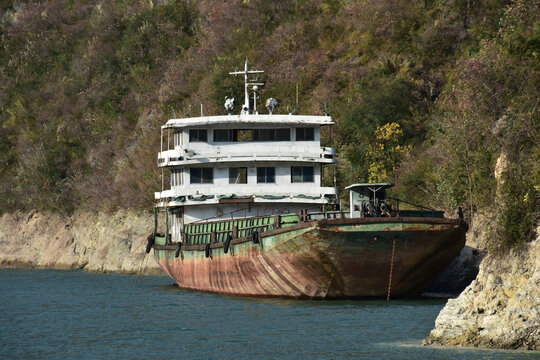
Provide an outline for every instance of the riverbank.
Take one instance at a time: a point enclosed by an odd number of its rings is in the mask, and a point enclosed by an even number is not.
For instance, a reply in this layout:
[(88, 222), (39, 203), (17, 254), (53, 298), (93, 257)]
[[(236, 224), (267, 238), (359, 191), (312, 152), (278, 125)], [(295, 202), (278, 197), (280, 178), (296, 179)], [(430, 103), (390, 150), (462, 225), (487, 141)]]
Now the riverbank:
[(521, 249), (514, 249), (504, 256), (488, 255), (482, 260), (477, 278), (455, 299), (450, 299), (437, 318), (434, 328), (424, 343), (451, 346), (478, 347), (504, 349), (540, 350), (540, 236), (534, 241), (527, 244)]
[(4, 214), (0, 219), (0, 267), (71, 269), (83, 269), (90, 272), (110, 272), (135, 273), (139, 271), (144, 274), (163, 274), (151, 255), (145, 254), (146, 238), (153, 227), (153, 215), (146, 213), (121, 210), (111, 214), (80, 211), (69, 217), (56, 214), (43, 214), (35, 211), (23, 213)]

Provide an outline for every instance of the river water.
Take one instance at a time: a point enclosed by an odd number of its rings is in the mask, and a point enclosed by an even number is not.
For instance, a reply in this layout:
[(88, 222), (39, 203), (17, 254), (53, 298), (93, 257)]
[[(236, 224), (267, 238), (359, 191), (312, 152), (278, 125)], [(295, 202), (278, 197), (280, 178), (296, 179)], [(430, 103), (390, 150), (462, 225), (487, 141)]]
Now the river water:
[(144, 276), (135, 286), (135, 276), (112, 274), (93, 274), (77, 271), (33, 270), (1, 269), (0, 274), (0, 359), (465, 359), (539, 359), (538, 354), (523, 352), (421, 347), (421, 340), (428, 335), (445, 300), (437, 299), (378, 301), (301, 301), (277, 299), (252, 299), (184, 291), (175, 286), (170, 278), (163, 276)]

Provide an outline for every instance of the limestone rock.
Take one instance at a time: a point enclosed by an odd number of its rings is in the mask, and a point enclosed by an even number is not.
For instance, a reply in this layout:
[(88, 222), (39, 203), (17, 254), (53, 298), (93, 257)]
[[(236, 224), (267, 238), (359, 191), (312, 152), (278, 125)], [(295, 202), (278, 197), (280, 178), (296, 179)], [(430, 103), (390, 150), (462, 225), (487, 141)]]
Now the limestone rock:
[(151, 274), (161, 273), (159, 266), (154, 260), (153, 256), (145, 254), (146, 237), (153, 228), (153, 215), (134, 211), (120, 210), (113, 214), (97, 213), (86, 211), (79, 211), (69, 218), (56, 214), (43, 214), (36, 212), (5, 214), (0, 218), (0, 267), (23, 267), (69, 269), (81, 268), (88, 271), (137, 273), (140, 268), (142, 273)]
[(513, 250), (505, 257), (487, 256), (481, 263), (478, 276), (461, 294), (458, 298), (449, 300), (435, 321), (435, 327), (424, 344), (454, 345), (463, 346), (475, 346), (491, 348), (540, 350), (540, 236), (534, 242), (527, 244), (525, 248), (520, 250)]

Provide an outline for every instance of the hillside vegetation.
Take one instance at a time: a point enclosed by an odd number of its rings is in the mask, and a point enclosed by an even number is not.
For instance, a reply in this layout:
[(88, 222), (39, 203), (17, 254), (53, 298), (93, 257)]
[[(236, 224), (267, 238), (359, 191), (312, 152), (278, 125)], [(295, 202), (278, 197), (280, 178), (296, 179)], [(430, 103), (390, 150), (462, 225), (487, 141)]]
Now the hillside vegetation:
[[(469, 0), (401, 1), (394, 0), (222, 1), (93, 1), (59, 0), (22, 2), (0, 0), (0, 212), (34, 209), (68, 214), (77, 209), (152, 208), (153, 193), (162, 185), (156, 166), (160, 126), (171, 116), (198, 115), (201, 101), (206, 114), (222, 114), (224, 95), (242, 98), (242, 80), (227, 73), (241, 68), (246, 57), (255, 68), (267, 71), (260, 79), (266, 82), (260, 102), (269, 97), (281, 99), (281, 114), (296, 108), (296, 85), (299, 91), (298, 113), (323, 114), (325, 105), (337, 124), (332, 141), (339, 154), (338, 180), (340, 188), (354, 182), (395, 181), (395, 194), (406, 200), (453, 211), (461, 205), (469, 216), (479, 209), (493, 209), (498, 219), (493, 227), (492, 250), (502, 250), (530, 239), (540, 211), (540, 126), (538, 110), (540, 87), (540, 6), (538, 1)], [(505, 182), (496, 190), (493, 170), (501, 153), (506, 160)], [(331, 134), (325, 133), (327, 146)]]

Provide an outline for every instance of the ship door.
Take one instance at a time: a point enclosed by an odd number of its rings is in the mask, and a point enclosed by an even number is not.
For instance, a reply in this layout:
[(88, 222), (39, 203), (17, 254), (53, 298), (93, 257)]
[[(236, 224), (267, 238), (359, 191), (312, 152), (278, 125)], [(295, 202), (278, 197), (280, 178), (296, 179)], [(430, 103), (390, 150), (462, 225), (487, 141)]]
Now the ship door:
[(182, 242), (183, 217), (183, 212), (181, 208), (176, 208), (171, 210), (171, 232), (172, 240), (178, 242)]

